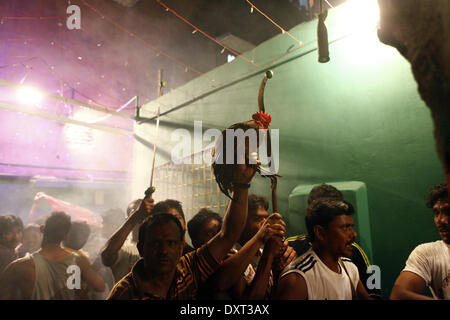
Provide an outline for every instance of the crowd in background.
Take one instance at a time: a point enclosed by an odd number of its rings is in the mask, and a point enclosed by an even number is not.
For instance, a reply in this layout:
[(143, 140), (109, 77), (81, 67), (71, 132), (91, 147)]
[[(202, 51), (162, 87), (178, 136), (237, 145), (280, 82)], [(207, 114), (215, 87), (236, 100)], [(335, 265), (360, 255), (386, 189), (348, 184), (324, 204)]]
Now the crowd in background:
[[(286, 238), (286, 225), (280, 213), (268, 213), (269, 203), (264, 197), (247, 193), (251, 176), (238, 184), (224, 217), (205, 207), (186, 222), (181, 202), (171, 199), (156, 203), (150, 198), (133, 200), (126, 209), (111, 209), (102, 213), (103, 227), (97, 227), (78, 220), (63, 212), (53, 212), (33, 223), (24, 225), (20, 217), (13, 214), (0, 214), (0, 299), (67, 300), (142, 299), (200, 299), (235, 300), (301, 299), (320, 300), (381, 299), (381, 289), (369, 284), (367, 269), (370, 263), (363, 249), (357, 244), (352, 215), (356, 212), (351, 203), (344, 200), (342, 193), (331, 185), (323, 184), (314, 187), (309, 195), (305, 218), (308, 233)], [(436, 185), (430, 192), (427, 205), (432, 211), (441, 240), (419, 246), (411, 253), (392, 290), (390, 299), (409, 299), (422, 298), (449, 299), (450, 268), (449, 209), (447, 185)], [(422, 294), (427, 285), (433, 297)], [(190, 244), (184, 239), (187, 231), (191, 240)]]

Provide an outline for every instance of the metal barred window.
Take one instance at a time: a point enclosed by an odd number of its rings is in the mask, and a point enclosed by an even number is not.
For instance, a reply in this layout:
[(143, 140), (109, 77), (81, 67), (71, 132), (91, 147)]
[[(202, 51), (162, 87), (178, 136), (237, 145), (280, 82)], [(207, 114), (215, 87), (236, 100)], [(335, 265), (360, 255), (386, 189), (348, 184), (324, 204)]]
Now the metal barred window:
[(181, 201), (186, 218), (186, 222), (202, 208), (207, 208), (216, 212), (223, 216), (230, 200), (220, 190), (216, 181), (209, 161), (205, 161), (204, 155), (211, 155), (211, 149), (207, 149), (179, 160), (181, 164), (177, 164), (172, 161), (160, 166), (155, 167), (154, 178), (154, 185), (157, 186), (160, 199), (173, 199)]

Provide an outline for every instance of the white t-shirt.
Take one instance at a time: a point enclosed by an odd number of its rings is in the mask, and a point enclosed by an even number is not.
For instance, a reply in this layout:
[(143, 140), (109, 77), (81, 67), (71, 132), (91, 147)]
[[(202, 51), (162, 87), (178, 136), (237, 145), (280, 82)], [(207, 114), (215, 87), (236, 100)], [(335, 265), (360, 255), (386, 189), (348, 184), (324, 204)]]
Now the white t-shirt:
[[(307, 252), (293, 261), (285, 268), (280, 276), (280, 279), (286, 275), (293, 272), (300, 274), (306, 281), (308, 296), (308, 300), (352, 300), (352, 286), (356, 290), (359, 280), (359, 273), (357, 268), (349, 258), (343, 258), (339, 263), (342, 272), (337, 273), (328, 268), (319, 258), (311, 247)], [(342, 266), (342, 262), (345, 265), (348, 275)]]
[(424, 280), (431, 291), (434, 298), (450, 300), (450, 248), (441, 240), (433, 242), (425, 243), (417, 246), (411, 253), (406, 263), (406, 267), (402, 270), (412, 272), (418, 275)]

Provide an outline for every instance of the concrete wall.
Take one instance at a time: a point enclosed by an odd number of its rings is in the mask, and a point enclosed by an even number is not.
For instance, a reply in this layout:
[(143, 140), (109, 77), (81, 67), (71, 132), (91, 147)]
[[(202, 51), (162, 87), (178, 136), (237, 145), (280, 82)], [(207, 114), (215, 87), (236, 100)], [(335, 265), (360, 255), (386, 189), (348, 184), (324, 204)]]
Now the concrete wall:
[[(297, 26), (289, 32), (305, 44), (296, 50), (297, 42), (286, 34), (282, 34), (263, 43), (244, 55), (259, 65), (255, 66), (242, 59), (237, 59), (206, 74), (144, 106), (142, 116), (154, 116), (158, 101), (163, 104), (158, 143), (157, 165), (167, 162), (177, 141), (171, 141), (171, 135), (177, 127), (192, 130), (195, 119), (203, 121), (203, 130), (210, 128), (222, 129), (234, 123), (248, 120), (257, 109), (257, 97), (259, 85), (267, 69), (273, 70), (274, 76), (267, 84), (265, 95), (266, 110), (272, 115), (271, 129), (280, 129), (280, 164), (278, 188), (280, 212), (287, 212), (287, 196), (298, 185), (319, 183), (327, 181), (363, 181), (367, 186), (373, 253), (373, 263), (381, 266), (382, 288), (385, 299), (389, 296), (393, 284), (411, 250), (419, 243), (439, 239), (430, 212), (424, 205), (426, 193), (431, 186), (443, 182), (443, 173), (435, 150), (429, 109), (420, 98), (407, 61), (394, 49), (380, 43), (376, 33), (376, 21), (368, 16), (374, 12), (351, 1), (330, 11), (326, 22), (329, 32), (331, 62), (324, 64), (317, 63), (316, 21)], [(154, 123), (136, 124), (134, 133), (141, 138), (135, 145), (133, 168), (133, 196), (141, 196), (148, 185), (155, 128)], [(270, 196), (270, 182), (256, 176), (250, 191)], [(295, 229), (288, 222), (288, 230)], [(203, 141), (203, 147), (210, 142)]]

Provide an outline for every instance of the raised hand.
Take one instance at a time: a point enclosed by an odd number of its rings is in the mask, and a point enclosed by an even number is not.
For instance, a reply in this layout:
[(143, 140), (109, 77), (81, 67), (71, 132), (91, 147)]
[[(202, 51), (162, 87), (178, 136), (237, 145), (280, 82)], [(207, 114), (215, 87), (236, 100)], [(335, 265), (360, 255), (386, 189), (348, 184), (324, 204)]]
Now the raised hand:
[(280, 241), (284, 237), (285, 233), (285, 224), (283, 220), (282, 221), (282, 216), (278, 213), (274, 213), (267, 218), (259, 230), (257, 235), (264, 244), (271, 238), (276, 237), (280, 238)]
[(297, 254), (293, 247), (289, 246), (287, 240), (285, 240), (283, 244), (284, 249), (281, 254), (276, 257), (273, 263), (272, 268), (274, 274), (278, 274), (291, 262), (295, 259), (297, 258)]
[(139, 221), (139, 222), (143, 222), (151, 213), (155, 204), (154, 203), (154, 199), (152, 198), (144, 198), (141, 203), (139, 207), (132, 215), (136, 217)]

